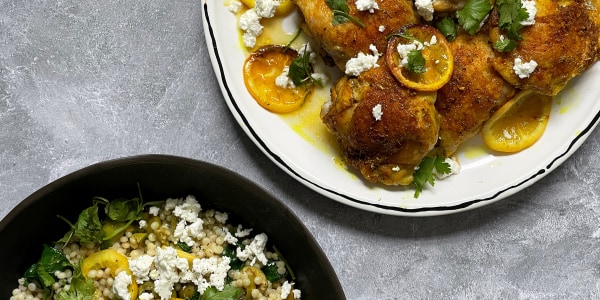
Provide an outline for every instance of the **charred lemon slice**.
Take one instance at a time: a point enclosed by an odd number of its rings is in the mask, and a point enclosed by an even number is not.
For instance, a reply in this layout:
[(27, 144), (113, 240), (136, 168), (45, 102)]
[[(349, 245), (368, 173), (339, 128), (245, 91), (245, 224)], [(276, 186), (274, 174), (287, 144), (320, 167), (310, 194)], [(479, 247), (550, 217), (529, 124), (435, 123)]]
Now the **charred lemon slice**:
[[(294, 5), (291, 0), (280, 0), (280, 4), (276, 10), (275, 15), (282, 16), (280, 15), (285, 15), (289, 13), (293, 10), (294, 6)], [(241, 2), (250, 8), (254, 8), (256, 3), (256, 0), (241, 0)]]
[(398, 31), (390, 36), (388, 40), (386, 55), (386, 61), (391, 71), (399, 82), (408, 88), (420, 91), (435, 91), (439, 89), (450, 80), (454, 66), (453, 55), (450, 49), (447, 41), (442, 33), (434, 27), (422, 24), (412, 24), (403, 27)]
[(485, 122), (482, 131), (483, 140), (488, 147), (496, 151), (512, 153), (520, 151), (534, 144), (542, 135), (547, 125), (552, 104), (552, 96), (543, 95), (529, 90), (525, 90), (520, 92), (512, 99), (503, 105), (500, 109), (495, 112), (489, 120)]
[(247, 57), (243, 67), (243, 72), (244, 82), (247, 89), (260, 106), (268, 110), (277, 113), (288, 113), (299, 109), (303, 104), (310, 89), (306, 87), (284, 86), (277, 84), (277, 78), (283, 75), (285, 67), (289, 67), (293, 60), (298, 57), (298, 52), (292, 49), (283, 46), (271, 45), (260, 48), (253, 52)]

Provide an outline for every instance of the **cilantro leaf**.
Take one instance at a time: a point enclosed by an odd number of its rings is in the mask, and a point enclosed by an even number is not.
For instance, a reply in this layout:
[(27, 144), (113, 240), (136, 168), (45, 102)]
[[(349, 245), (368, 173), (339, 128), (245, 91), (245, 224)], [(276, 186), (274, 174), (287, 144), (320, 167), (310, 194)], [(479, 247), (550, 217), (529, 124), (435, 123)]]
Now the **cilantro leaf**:
[(437, 22), (435, 23), (435, 27), (445, 36), (448, 42), (450, 42), (454, 40), (457, 36), (457, 30), (456, 25), (451, 17), (444, 17)]
[(332, 25), (338, 25), (343, 24), (349, 21), (351, 21), (358, 25), (359, 27), (363, 28), (366, 26), (361, 21), (353, 17), (349, 13), (349, 8), (345, 0), (325, 0), (326, 4), (332, 9), (333, 14)]
[(302, 55), (293, 60), (292, 61), (289, 67), (288, 74), (295, 86), (310, 85), (315, 85), (322, 86), (321, 81), (316, 79), (312, 77), (313, 68), (310, 62), (310, 52), (305, 50)]
[(411, 72), (419, 74), (427, 72), (426, 71), (426, 66), (425, 68), (426, 61), (422, 54), (423, 53), (419, 50), (412, 50), (408, 52), (407, 57), (408, 63), (406, 67)]
[(480, 28), (481, 24), (485, 19), (489, 13), (492, 9), (492, 6), (489, 0), (469, 0), (462, 9), (456, 12), (458, 22), (469, 34), (474, 35)]
[(283, 278), (285, 278), (286, 274), (287, 273), (281, 274), (279, 273), (277, 264), (275, 261), (269, 260), (266, 265), (261, 268), (261, 270), (265, 275), (266, 278), (271, 282), (275, 282)]
[(513, 50), (517, 47), (517, 43), (514, 39), (505, 38), (500, 40), (499, 40), (494, 43), (494, 48), (497, 50), (501, 52), (509, 52)]
[(415, 186), (415, 190), (414, 197), (418, 198), (424, 187), (428, 183), (433, 187), (435, 183), (434, 171), (441, 174), (448, 174), (452, 171), (450, 165), (446, 162), (444, 157), (439, 155), (434, 157), (425, 157), (420, 164), (413, 174), (413, 185)]
[(199, 299), (202, 300), (237, 300), (240, 296), (242, 294), (242, 290), (238, 288), (234, 287), (230, 285), (225, 285), (222, 291), (218, 291), (214, 286), (212, 286), (206, 289)]
[(35, 283), (43, 289), (45, 293), (51, 295), (53, 290), (52, 286), (58, 279), (53, 275), (57, 271), (62, 271), (73, 267), (63, 252), (47, 245), (44, 245), (42, 253), (39, 261), (30, 266), (25, 272), (23, 277), (25, 278), (26, 282)]
[(525, 8), (523, 8), (521, 0), (499, 0), (495, 3), (498, 8), (499, 27), (505, 31), (510, 39), (519, 40), (523, 39), (519, 31), (525, 26), (520, 23), (529, 18), (529, 14)]
[(56, 296), (56, 300), (85, 300), (94, 298), (94, 294), (96, 290), (93, 279), (86, 279), (82, 277), (76, 277), (71, 280), (70, 286), (69, 290), (61, 290)]
[(96, 243), (102, 241), (103, 234), (101, 230), (102, 228), (98, 213), (98, 205), (94, 203), (94, 205), (82, 211), (79, 216), (75, 224), (70, 223), (67, 219), (61, 216), (58, 216), (70, 225), (71, 229), (70, 231), (66, 233), (64, 237), (57, 242), (60, 243), (67, 244), (72, 239), (84, 243)]

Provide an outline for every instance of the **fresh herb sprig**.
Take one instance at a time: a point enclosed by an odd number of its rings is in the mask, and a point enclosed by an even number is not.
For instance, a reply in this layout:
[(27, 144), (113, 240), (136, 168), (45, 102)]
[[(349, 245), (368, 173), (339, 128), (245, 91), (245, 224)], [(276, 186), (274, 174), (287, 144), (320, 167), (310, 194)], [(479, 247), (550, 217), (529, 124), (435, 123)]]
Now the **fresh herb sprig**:
[[(411, 72), (417, 74), (421, 74), (427, 72), (426, 65), (426, 61), (422, 54), (422, 50), (413, 49), (415, 50), (410, 50), (407, 54), (407, 63), (405, 68)], [(385, 38), (388, 39), (395, 36), (403, 38), (411, 41), (415, 41), (423, 45), (423, 42), (413, 36), (403, 31), (400, 32), (392, 33)]]
[(310, 50), (309, 52), (306, 45), (302, 55), (292, 61), (289, 67), (288, 74), (295, 86), (307, 86), (316, 85), (322, 88), (322, 83), (320, 79), (314, 78), (312, 75), (313, 68), (310, 61)]
[(529, 14), (526, 9), (522, 6), (522, 2), (519, 0), (499, 0), (495, 2), (498, 9), (499, 28), (505, 31), (508, 37), (495, 42), (494, 47), (497, 50), (501, 52), (509, 52), (515, 49), (518, 45), (517, 41), (524, 39), (519, 31), (525, 26), (521, 23), (529, 18)]
[(420, 164), (413, 174), (413, 185), (415, 186), (415, 190), (414, 197), (418, 198), (420, 194), (423, 190), (424, 186), (428, 183), (433, 187), (435, 183), (435, 177), (434, 173), (443, 174), (451, 174), (451, 169), (450, 164), (448, 164), (443, 156), (438, 155), (433, 157), (425, 157)]
[(359, 26), (359, 27), (364, 28), (366, 25), (359, 20), (349, 14), (349, 8), (345, 0), (325, 0), (326, 4), (330, 7), (333, 13), (333, 17), (332, 22), (333, 25), (338, 25), (343, 24), (349, 21), (351, 21)]
[(473, 35), (478, 32), (482, 24), (492, 9), (492, 5), (489, 0), (469, 0), (462, 9), (456, 12), (458, 22), (463, 28), (466, 31), (470, 34)]

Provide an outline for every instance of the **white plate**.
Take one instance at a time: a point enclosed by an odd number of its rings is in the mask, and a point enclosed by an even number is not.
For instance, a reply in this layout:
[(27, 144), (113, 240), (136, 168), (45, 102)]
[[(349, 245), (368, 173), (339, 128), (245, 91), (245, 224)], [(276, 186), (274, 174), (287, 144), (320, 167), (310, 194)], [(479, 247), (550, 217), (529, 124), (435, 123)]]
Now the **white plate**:
[[(408, 216), (427, 216), (453, 213), (482, 206), (509, 196), (529, 186), (553, 170), (575, 152), (597, 125), (600, 114), (600, 90), (596, 87), (600, 74), (600, 62), (596, 64), (573, 82), (555, 99), (548, 126), (542, 138), (530, 148), (516, 154), (504, 155), (487, 151), (480, 139), (476, 138), (460, 148), (458, 157), (462, 166), (461, 173), (436, 182), (435, 187), (427, 187), (417, 200), (413, 197), (414, 189), (404, 187), (388, 187), (368, 183), (357, 173), (344, 167), (322, 124), (305, 124), (267, 111), (260, 107), (245, 89), (242, 74), (242, 67), (245, 57), (236, 26), (236, 18), (227, 8), (222, 0), (203, 0), (203, 21), (205, 34), (213, 66), (225, 99), (232, 113), (242, 128), (258, 147), (277, 165), (300, 182), (323, 195), (340, 202), (360, 209), (384, 214)], [(318, 112), (311, 112), (305, 112), (313, 119)], [(308, 132), (301, 128), (306, 125)]]

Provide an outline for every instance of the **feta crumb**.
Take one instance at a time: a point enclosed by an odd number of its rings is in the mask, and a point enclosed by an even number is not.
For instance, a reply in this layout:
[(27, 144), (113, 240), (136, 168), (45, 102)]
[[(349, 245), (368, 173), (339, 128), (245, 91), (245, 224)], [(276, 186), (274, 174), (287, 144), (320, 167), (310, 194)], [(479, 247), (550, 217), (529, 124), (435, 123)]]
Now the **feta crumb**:
[[(222, 257), (219, 261), (216, 256), (210, 258), (198, 258), (193, 260), (192, 270), (194, 274), (192, 277), (192, 281), (198, 286), (198, 290), (201, 294), (210, 286), (214, 286), (219, 291), (223, 290), (229, 269), (230, 269), (230, 257)], [(208, 281), (203, 277), (208, 276)]]
[(530, 26), (535, 24), (535, 17), (537, 13), (537, 9), (535, 5), (535, 0), (521, 0), (522, 6), (527, 12), (529, 16), (526, 20), (520, 22), (521, 25), (526, 26)]
[(461, 167), (458, 161), (454, 160), (453, 158), (447, 157), (446, 159), (445, 157), (445, 162), (449, 164), (451, 169), (450, 173), (446, 174), (441, 174), (437, 172), (434, 167), (433, 174), (439, 179), (443, 179), (452, 175), (456, 175), (460, 173), (461, 169)]
[(276, 76), (275, 82), (276, 86), (283, 88), (294, 88), (296, 87), (293, 81), (290, 77), (289, 74), (289, 66), (285, 66), (283, 69), (281, 74), (277, 77)]
[(255, 46), (256, 42), (256, 38), (262, 33), (263, 27), (260, 23), (261, 18), (257, 13), (255, 9), (249, 9), (240, 16), (239, 21), (239, 26), (243, 32), (243, 39), (245, 46), (250, 48)]
[(154, 299), (154, 295), (151, 293), (143, 292), (145, 293), (143, 293), (138, 296), (138, 300), (152, 300)]
[(416, 9), (417, 7), (417, 12), (424, 20), (428, 21), (432, 21), (433, 19), (434, 8), (433, 5), (433, 0), (415, 0), (414, 2)]
[(228, 243), (229, 244), (234, 245), (237, 243), (238, 239), (230, 233), (227, 227), (224, 227), (223, 230), (226, 234), (225, 238), (224, 236), (224, 241)]
[(401, 171), (400, 170), (400, 167), (398, 166), (394, 166), (392, 169), (392, 171), (397, 172)]
[(237, 230), (235, 234), (236, 237), (240, 238), (248, 236), (251, 233), (252, 229), (242, 229), (244, 228), (240, 225), (238, 225)]
[(153, 215), (154, 216), (158, 216), (159, 212), (160, 212), (160, 208), (155, 206), (151, 206), (149, 209), (149, 214)]
[(239, 12), (242, 6), (242, 4), (240, 0), (233, 0), (229, 2), (227, 6), (228, 6), (228, 9), (230, 12), (235, 14)]
[(385, 30), (385, 26), (384, 25), (380, 25), (378, 28), (379, 33), (380, 32), (384, 32)]
[(287, 281), (285, 281), (282, 286), (281, 289), (281, 299), (286, 299), (292, 290), (293, 284), (294, 283), (290, 283)]
[(215, 212), (215, 216), (214, 216), (217, 221), (224, 224), (227, 220), (228, 218), (228, 214), (223, 212)]
[(254, 9), (259, 17), (264, 18), (270, 18), (274, 16), (277, 8), (278, 8), (280, 4), (280, 0), (256, 0), (255, 2)]
[(376, 47), (372, 44), (368, 47), (373, 53), (373, 55), (365, 54), (362, 52), (358, 53), (357, 57), (352, 58), (346, 62), (346, 67), (345, 74), (353, 76), (357, 76), (361, 73), (370, 69), (378, 67), (377, 61), (379, 57), (379, 53)]
[(181, 219), (191, 223), (199, 219), (198, 216), (201, 210), (201, 206), (197, 201), (194, 196), (188, 196), (183, 203), (175, 207), (173, 214)]
[(294, 299), (300, 299), (301, 297), (301, 290), (297, 289), (295, 289), (291, 292), (293, 292), (293, 295)]
[(383, 114), (382, 109), (382, 105), (379, 103), (373, 107), (372, 110), (372, 115), (376, 121), (380, 121)]
[(513, 69), (516, 75), (521, 79), (529, 77), (532, 72), (534, 72), (537, 66), (537, 62), (533, 60), (531, 60), (528, 62), (523, 62), (521, 57), (517, 57), (514, 61)]
[(425, 47), (424, 46), (421, 42), (415, 40), (408, 44), (398, 44), (397, 47), (397, 51), (401, 59), (402, 59), (400, 63), (402, 66), (406, 66), (408, 63), (408, 53), (414, 50), (421, 50)]
[(263, 265), (267, 265), (267, 258), (263, 252), (265, 248), (268, 239), (266, 234), (263, 233), (256, 235), (249, 245), (244, 248), (244, 251), (237, 247), (236, 256), (242, 261), (246, 261), (252, 259), (251, 265), (255, 264), (254, 263), (254, 259), (259, 260)]
[(373, 12), (377, 9), (379, 9), (378, 4), (376, 0), (356, 0), (355, 2), (356, 6), (359, 11), (367, 11), (367, 10), (371, 13), (375, 13)]
[(135, 277), (138, 284), (142, 284), (145, 280), (146, 281), (150, 280), (149, 275), (151, 267), (154, 261), (154, 257), (150, 256), (146, 254), (144, 254), (134, 259), (128, 260), (130, 270)]
[(140, 222), (138, 223), (140, 228), (142, 229), (146, 227), (147, 225), (147, 221), (142, 219), (143, 220), (138, 221)]
[(124, 271), (120, 271), (114, 279), (114, 281), (112, 289), (113, 293), (117, 295), (119, 297), (124, 300), (131, 300), (131, 296), (130, 296), (128, 288), (131, 283), (132, 283), (132, 279), (130, 275), (129, 275)]
[(155, 274), (150, 273), (150, 277), (156, 276), (157, 280), (154, 280), (154, 291), (158, 294), (161, 299), (171, 299), (171, 294), (174, 288), (174, 284), (180, 281), (180, 273), (184, 273), (189, 272), (189, 264), (187, 259), (178, 257), (175, 249), (171, 247), (166, 247), (165, 249), (157, 248), (157, 254), (155, 258)]

